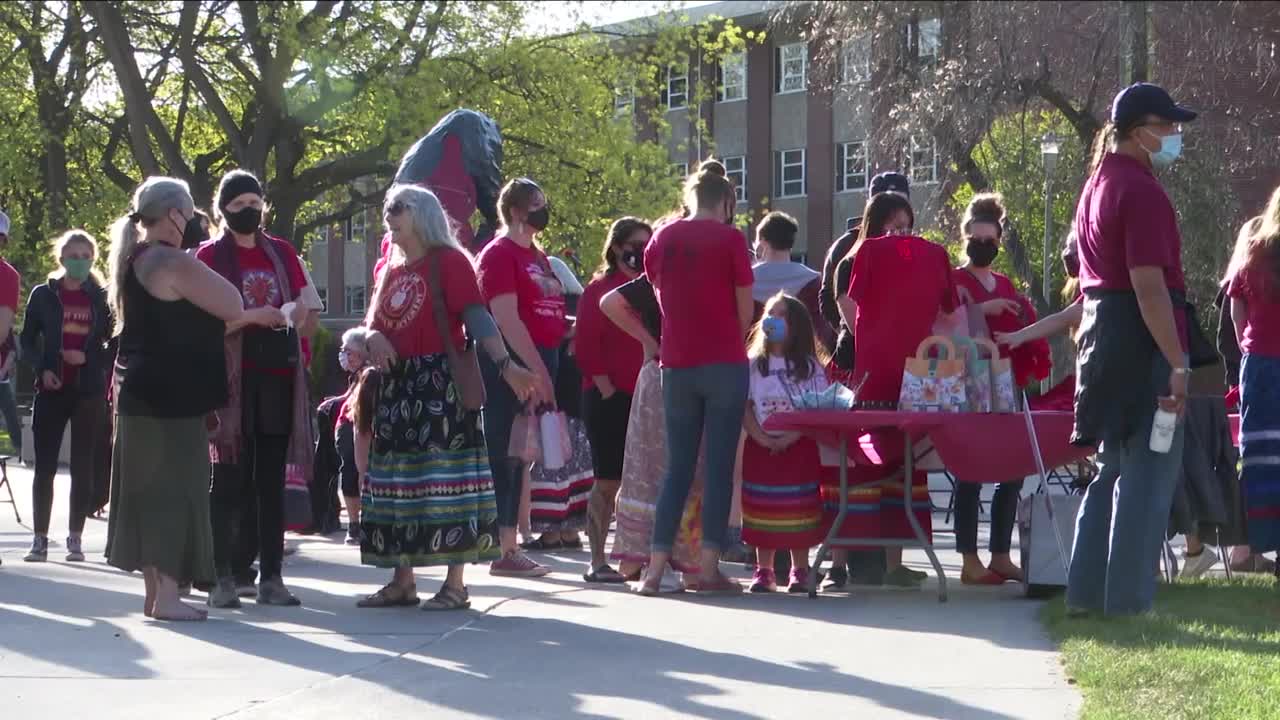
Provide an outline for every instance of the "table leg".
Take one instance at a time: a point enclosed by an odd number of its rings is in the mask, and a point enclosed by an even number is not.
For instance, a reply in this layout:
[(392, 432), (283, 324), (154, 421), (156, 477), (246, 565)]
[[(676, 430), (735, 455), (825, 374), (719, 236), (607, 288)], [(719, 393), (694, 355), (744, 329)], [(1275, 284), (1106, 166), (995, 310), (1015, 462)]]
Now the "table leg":
[(947, 602), (946, 575), (936, 555), (931, 538), (926, 537), (920, 525), (914, 516), (912, 482), (915, 460), (913, 442), (910, 433), (905, 433), (905, 446), (904, 465), (902, 477), (904, 496), (904, 507), (907, 520), (918, 540), (922, 545), (937, 575), (939, 583), (939, 602)]
[(827, 549), (838, 536), (848, 509), (848, 472), (847, 435), (841, 432), (839, 447), (840, 460), (839, 473), (840, 489), (838, 511), (836, 518), (827, 536), (818, 550), (815, 560), (811, 565), (809, 576), (809, 598), (816, 599), (818, 595), (817, 581), (821, 561)]

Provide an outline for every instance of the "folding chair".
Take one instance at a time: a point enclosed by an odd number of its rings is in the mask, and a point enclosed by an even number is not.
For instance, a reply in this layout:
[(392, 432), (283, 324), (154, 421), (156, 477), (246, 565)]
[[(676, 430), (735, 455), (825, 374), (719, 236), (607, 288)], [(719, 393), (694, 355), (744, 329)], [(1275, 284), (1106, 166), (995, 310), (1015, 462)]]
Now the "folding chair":
[(0, 457), (0, 486), (4, 487), (8, 495), (8, 500), (0, 500), (0, 503), (7, 503), (12, 506), (16, 521), (21, 524), (21, 518), (12, 491), (10, 482), (7, 476), (7, 462), (15, 458), (12, 456), (4, 455)]

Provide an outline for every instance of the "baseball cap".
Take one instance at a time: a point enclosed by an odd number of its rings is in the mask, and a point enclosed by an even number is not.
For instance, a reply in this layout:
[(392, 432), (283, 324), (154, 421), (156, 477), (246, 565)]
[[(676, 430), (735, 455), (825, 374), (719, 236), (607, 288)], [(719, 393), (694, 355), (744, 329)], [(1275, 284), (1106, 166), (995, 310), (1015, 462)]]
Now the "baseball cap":
[(1198, 113), (1176, 103), (1166, 90), (1157, 85), (1149, 83), (1136, 83), (1121, 90), (1114, 99), (1111, 111), (1111, 121), (1119, 129), (1126, 130), (1139, 124), (1142, 118), (1147, 115), (1153, 115), (1172, 122), (1189, 122), (1197, 119)]
[(10, 226), (10, 219), (4, 212), (0, 211), (0, 234), (7, 235), (9, 234)]
[(870, 183), (870, 190), (869, 195), (874, 195), (885, 192), (897, 192), (908, 197), (910, 196), (909, 181), (907, 177), (900, 173), (892, 171), (880, 173), (873, 177)]

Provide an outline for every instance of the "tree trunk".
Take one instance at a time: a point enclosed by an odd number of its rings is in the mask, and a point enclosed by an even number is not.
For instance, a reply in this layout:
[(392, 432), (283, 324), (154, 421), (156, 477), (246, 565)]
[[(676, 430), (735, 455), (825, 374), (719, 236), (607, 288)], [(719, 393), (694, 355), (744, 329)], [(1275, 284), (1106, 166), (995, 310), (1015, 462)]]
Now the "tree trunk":
[(1148, 60), (1149, 52), (1148, 23), (1148, 3), (1143, 0), (1125, 2), (1122, 43), (1125, 67), (1124, 80), (1126, 85), (1149, 80)]

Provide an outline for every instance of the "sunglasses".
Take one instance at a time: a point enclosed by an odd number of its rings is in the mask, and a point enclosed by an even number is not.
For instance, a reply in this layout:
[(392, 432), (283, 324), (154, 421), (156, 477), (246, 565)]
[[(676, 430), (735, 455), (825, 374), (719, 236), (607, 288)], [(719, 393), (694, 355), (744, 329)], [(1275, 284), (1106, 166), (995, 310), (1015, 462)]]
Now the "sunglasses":
[(402, 201), (397, 200), (385, 208), (386, 215), (391, 216), (397, 216), (408, 210), (408, 205)]

